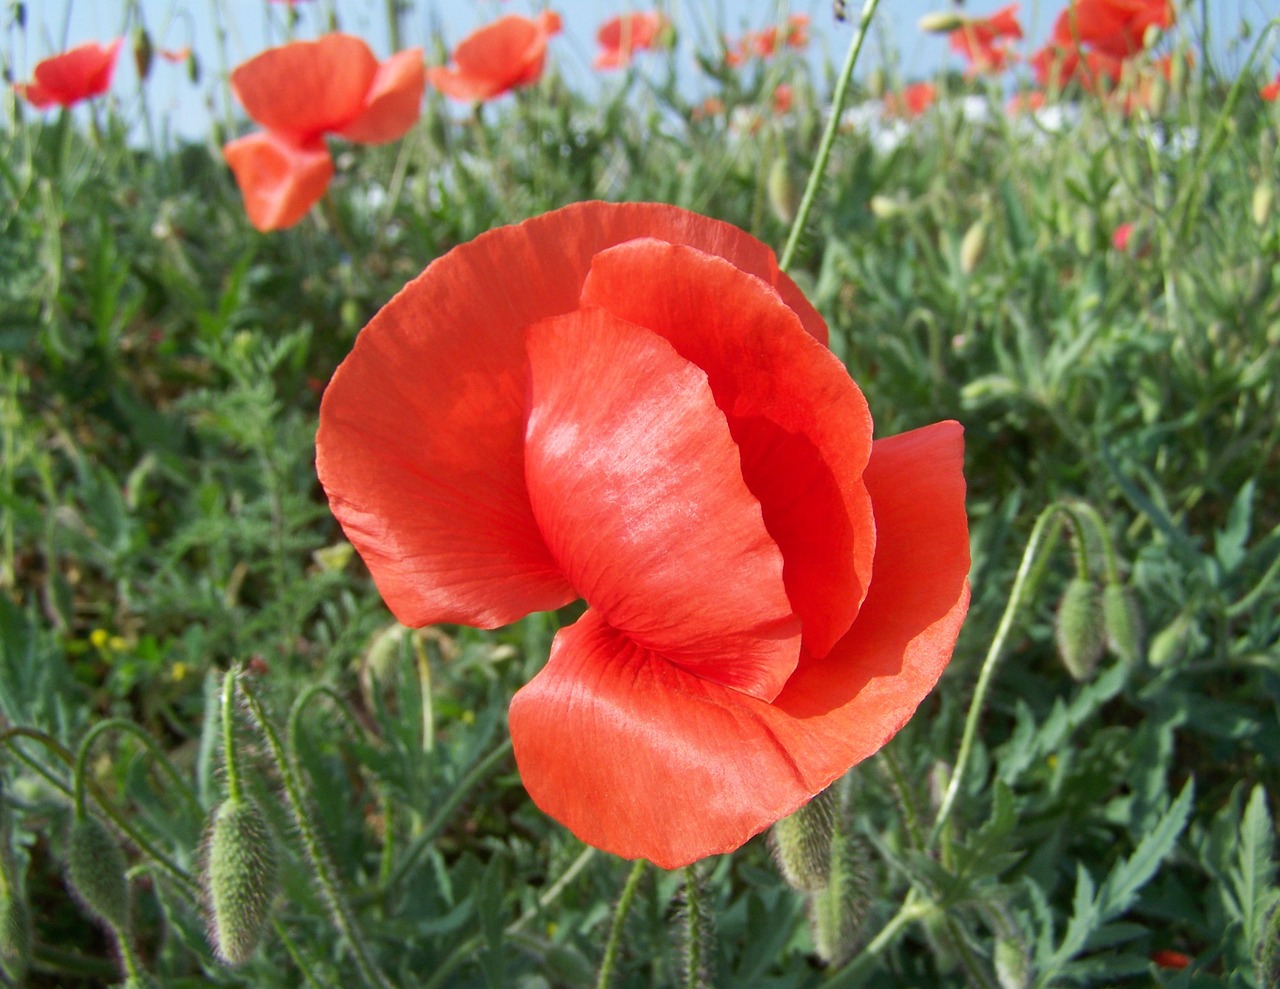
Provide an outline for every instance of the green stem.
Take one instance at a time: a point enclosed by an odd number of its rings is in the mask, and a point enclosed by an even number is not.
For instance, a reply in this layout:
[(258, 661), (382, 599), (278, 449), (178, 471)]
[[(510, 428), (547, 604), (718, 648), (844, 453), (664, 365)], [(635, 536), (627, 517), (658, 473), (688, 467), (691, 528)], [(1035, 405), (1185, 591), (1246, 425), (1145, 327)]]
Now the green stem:
[(86, 770), (89, 753), (93, 745), (102, 734), (114, 730), (123, 731), (133, 736), (144, 745), (148, 752), (164, 770), (190, 804), (197, 817), (202, 817), (204, 812), (189, 783), (183, 778), (167, 755), (150, 735), (137, 723), (121, 718), (112, 718), (96, 724), (84, 736), (76, 754), (73, 772), (74, 804), (77, 819), (84, 816), (84, 793), (87, 774)]
[(300, 785), (279, 735), (253, 691), (242, 682), (241, 692), (261, 730), (276, 764), (291, 812), (303, 841), (307, 857), (315, 872), (333, 921), (347, 941), (361, 977), (366, 984), (377, 989), (391, 989), (390, 984), (370, 955), (362, 934), (339, 886), (337, 878), (306, 805)]
[(686, 938), (686, 989), (699, 989), (704, 983), (701, 977), (704, 966), (702, 932), (705, 922), (702, 912), (703, 906), (700, 888), (694, 864), (684, 868), (686, 906), (687, 914), (685, 921), (687, 927)]
[(908, 893), (898, 911), (878, 934), (856, 957), (821, 984), (822, 989), (851, 989), (862, 984), (862, 978), (886, 948), (893, 943), (905, 927), (927, 915), (932, 906), (923, 901), (914, 887)]
[(596, 984), (596, 989), (608, 989), (612, 979), (626, 919), (648, 863), (642, 859), (635, 862), (624, 887), (615, 912)]
[(1023, 601), (1034, 581), (1030, 579), (1038, 560), (1053, 544), (1045, 538), (1051, 523), (1057, 521), (1063, 506), (1054, 501), (1041, 512), (1034, 526), (1015, 577), (1010, 596), (982, 666), (966, 719), (955, 766), (932, 828), (929, 844), (934, 844), (952, 810), (962, 782), (976, 734), (978, 721), (996, 668)]
[(823, 181), (825, 171), (838, 130), (849, 85), (866, 37), (867, 31), (880, 0), (865, 0), (858, 24), (836, 83), (831, 111), (803, 196), (779, 262), (780, 268), (785, 271), (789, 269)]

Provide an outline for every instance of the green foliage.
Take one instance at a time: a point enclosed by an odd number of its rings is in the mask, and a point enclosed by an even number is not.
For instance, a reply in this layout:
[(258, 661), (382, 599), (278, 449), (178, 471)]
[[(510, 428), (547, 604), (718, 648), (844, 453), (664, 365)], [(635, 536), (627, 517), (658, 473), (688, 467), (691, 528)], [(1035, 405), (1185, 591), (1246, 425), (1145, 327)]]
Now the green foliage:
[[(586, 198), (667, 201), (727, 220), (780, 247), (823, 122), (821, 87), (793, 57), (735, 72), (701, 54), (725, 111), (699, 114), (662, 64), (607, 80), (592, 99), (571, 91), (553, 69), (540, 85), (461, 117), (430, 96), (422, 123), (394, 146), (344, 149), (329, 197), (295, 228), (264, 237), (250, 230), (230, 174), (205, 144), (136, 148), (121, 114), (18, 116), (0, 134), (0, 817), (0, 972), (33, 986), (459, 986), (594, 986), (629, 866), (586, 849), (529, 803), (515, 771), (504, 721), (509, 697), (540, 668), (569, 609), (493, 631), (397, 626), (327, 509), (312, 464), (319, 394), (365, 321), (434, 257), (490, 228)], [(1230, 101), (1198, 81), (1155, 110), (1126, 116), (1091, 98), (1056, 131), (999, 110), (969, 120), (946, 100), (885, 151), (864, 128), (843, 129), (792, 275), (820, 309), (884, 436), (948, 417), (964, 423), (973, 556), (971, 613), (951, 670), (887, 749), (833, 786), (816, 846), (800, 834), (799, 892), (780, 877), (762, 840), (699, 867), (692, 898), (683, 875), (642, 875), (620, 928), (610, 983), (622, 989), (708, 981), (752, 989), (870, 986), (1272, 986), (1279, 969), (1274, 797), (1280, 790), (1280, 507), (1280, 215), (1264, 199), (1275, 179), (1275, 115), (1242, 89)], [(263, 818), (223, 820), (222, 834), (275, 834), (280, 896), (233, 876), (222, 904), (251, 903), (252, 928), (269, 932), (210, 952), (202, 917), (199, 832), (223, 794), (218, 693), (223, 671), (239, 663), (267, 717), (240, 726), (245, 799)], [(1103, 534), (1078, 534), (1085, 570), (1049, 538), (987, 696), (951, 814), (933, 833), (981, 661), (998, 625), (1033, 518), (1050, 503), (1094, 506)], [(57, 863), (66, 856), (101, 912), (132, 926), (147, 973), (120, 972), (116, 947), (69, 903)], [(97, 745), (83, 781), (96, 814), (67, 834), (75, 743), (107, 717), (137, 726)], [(1054, 609), (1088, 571), (1088, 641), (1069, 635), (1077, 678), (1059, 662)], [(785, 118), (763, 108), (780, 80), (794, 85), (795, 109)], [(1109, 239), (1121, 221), (1136, 224), (1135, 248), (1121, 253)], [(1182, 973), (1152, 963), (1166, 949), (1194, 959)], [(133, 898), (116, 833), (129, 839)], [(951, 95), (982, 98), (976, 87), (951, 79)]]

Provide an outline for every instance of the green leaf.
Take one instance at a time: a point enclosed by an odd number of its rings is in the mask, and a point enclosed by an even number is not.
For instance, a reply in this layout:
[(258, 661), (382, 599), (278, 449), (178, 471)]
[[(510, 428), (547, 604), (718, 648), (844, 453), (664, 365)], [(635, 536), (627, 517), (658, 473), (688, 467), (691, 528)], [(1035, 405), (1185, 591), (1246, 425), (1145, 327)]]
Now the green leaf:
[(1273, 887), (1275, 872), (1273, 852), (1275, 834), (1267, 803), (1266, 790), (1258, 784), (1252, 791), (1250, 799), (1241, 820), (1238, 843), (1238, 868), (1232, 870), (1232, 884), (1243, 927), (1246, 946), (1256, 945), (1265, 924), (1267, 911), (1278, 893)]

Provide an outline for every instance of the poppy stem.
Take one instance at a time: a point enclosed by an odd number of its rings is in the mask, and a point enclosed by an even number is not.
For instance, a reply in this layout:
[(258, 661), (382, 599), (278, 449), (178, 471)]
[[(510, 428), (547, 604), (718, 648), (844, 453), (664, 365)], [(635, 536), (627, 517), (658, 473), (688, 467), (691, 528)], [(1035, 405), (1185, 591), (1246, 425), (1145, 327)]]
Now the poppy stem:
[(1034, 525), (1017, 572), (1009, 598), (982, 666), (969, 708), (955, 765), (930, 834), (929, 848), (935, 844), (955, 804), (976, 734), (978, 720), (996, 668), (1023, 602), (1037, 582), (1042, 569), (1037, 565), (1053, 546), (1061, 529), (1065, 505), (1054, 501), (1041, 512)]
[(797, 212), (789, 233), (779, 264), (782, 270), (788, 270), (794, 258), (799, 241), (822, 184), (826, 168), (839, 126), (849, 85), (872, 19), (880, 0), (864, 0), (858, 23), (843, 65), (837, 79), (829, 118)]
[(634, 864), (621, 894), (614, 916), (596, 984), (596, 989), (607, 989), (611, 982), (626, 919), (639, 884), (648, 863), (640, 858)]

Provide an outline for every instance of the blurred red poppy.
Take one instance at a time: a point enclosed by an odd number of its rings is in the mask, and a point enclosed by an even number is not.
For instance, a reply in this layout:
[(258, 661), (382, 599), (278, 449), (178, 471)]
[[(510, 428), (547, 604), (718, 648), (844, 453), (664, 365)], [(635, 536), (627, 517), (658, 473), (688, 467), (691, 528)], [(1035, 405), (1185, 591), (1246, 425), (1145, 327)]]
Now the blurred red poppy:
[(1085, 46), (1109, 56), (1123, 59), (1136, 54), (1143, 49), (1146, 33), (1150, 28), (1166, 29), (1173, 24), (1175, 13), (1169, 0), (1072, 0), (1056, 20), (1052, 36), (1052, 43), (1064, 47)]
[(886, 115), (898, 117), (915, 117), (921, 115), (936, 101), (937, 91), (935, 84), (924, 82), (919, 82), (905, 86), (902, 91), (887, 93), (884, 98), (884, 104)]
[(623, 67), (629, 64), (634, 52), (659, 47), (670, 24), (663, 15), (657, 12), (623, 14), (610, 19), (601, 26), (597, 34), (597, 41), (601, 48), (592, 64), (599, 70), (608, 70)]
[(789, 112), (794, 104), (794, 91), (792, 85), (785, 83), (780, 83), (774, 90), (771, 101), (773, 112), (778, 115), (783, 115)]
[(555, 636), (548, 664), (512, 699), (510, 724), (519, 771), (534, 802), (593, 846), (669, 868), (732, 849), (808, 800), (893, 737), (947, 666), (968, 602), (969, 555), (961, 426), (947, 421), (875, 442), (864, 396), (826, 345), (826, 326), (764, 245), (732, 226), (665, 205), (582, 203), (482, 235), (433, 262), (366, 326), (322, 398), (316, 467), (335, 515), (362, 556), (391, 611), (408, 626), (452, 621), (491, 629), (584, 597), (589, 609)]
[(1151, 954), (1151, 961), (1160, 967), (1178, 970), (1188, 968), (1194, 959), (1185, 953), (1168, 949), (1161, 949)]
[(1134, 233), (1134, 224), (1130, 222), (1126, 222), (1117, 226), (1112, 235), (1112, 245), (1114, 249), (1120, 252), (1127, 252)]
[(80, 45), (61, 54), (43, 60), (36, 65), (31, 82), (15, 84), (14, 89), (37, 109), (44, 109), (54, 106), (68, 107), (83, 100), (103, 94), (109, 88), (123, 38), (118, 38), (104, 46), (94, 42)]
[(1031, 56), (1029, 62), (1039, 85), (1051, 90), (1060, 90), (1070, 83), (1077, 83), (1088, 92), (1103, 92), (1117, 84), (1123, 73), (1124, 61), (1101, 51), (1084, 51), (1074, 46), (1059, 46), (1049, 43)]
[(231, 75), (232, 88), (250, 117), (267, 130), (227, 143), (223, 152), (242, 192), (250, 220), (259, 230), (281, 229), (296, 223), (323, 194), (334, 171), (323, 137), (330, 134), (361, 143), (384, 143), (402, 137), (418, 118), (426, 78), (421, 49), (404, 50), (379, 63), (364, 40), (345, 34), (329, 34), (315, 41), (295, 42), (267, 50), (236, 68)]
[(1278, 73), (1274, 81), (1261, 88), (1260, 94), (1263, 99), (1269, 101), (1275, 101), (1280, 98), (1280, 73)]
[(988, 72), (999, 71), (1006, 67), (1012, 56), (1006, 42), (1023, 38), (1022, 28), (1017, 18), (1018, 4), (1012, 4), (985, 18), (966, 18), (962, 26), (949, 33), (949, 42), (952, 49), (966, 58), (973, 72)]
[(783, 46), (798, 49), (806, 47), (809, 42), (809, 31), (810, 19), (808, 15), (796, 14), (788, 17), (787, 21), (781, 30), (775, 25), (756, 32), (747, 32), (736, 45), (728, 46), (726, 61), (728, 65), (735, 66), (744, 62), (753, 55), (762, 58), (769, 58), (775, 55)]
[(434, 67), (427, 71), (428, 81), (448, 97), (462, 102), (477, 102), (495, 98), (513, 89), (531, 85), (540, 78), (544, 68), (548, 39), (561, 31), (560, 17), (552, 11), (543, 11), (532, 20), (518, 15), (506, 15), (473, 33), (461, 42), (454, 51), (453, 58), (456, 68)]

